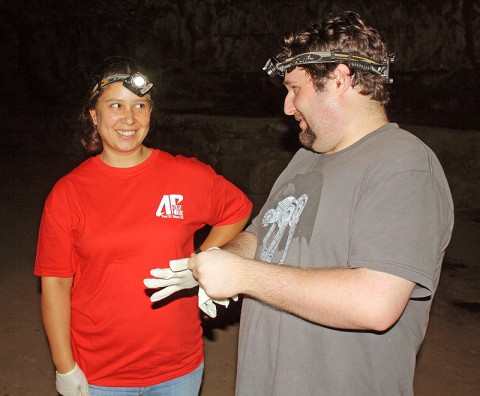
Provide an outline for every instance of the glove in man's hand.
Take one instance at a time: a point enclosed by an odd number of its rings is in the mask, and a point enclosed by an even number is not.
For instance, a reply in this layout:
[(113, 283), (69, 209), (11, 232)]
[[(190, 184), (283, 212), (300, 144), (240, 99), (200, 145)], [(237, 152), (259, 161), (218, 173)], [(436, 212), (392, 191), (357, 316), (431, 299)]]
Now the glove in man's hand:
[(144, 285), (148, 288), (154, 289), (159, 287), (163, 289), (153, 294), (149, 299), (153, 302), (159, 301), (169, 296), (174, 293), (184, 289), (189, 289), (197, 286), (198, 282), (194, 278), (192, 272), (188, 269), (187, 264), (188, 259), (184, 259), (182, 260), (172, 260), (170, 263), (170, 268), (152, 269), (149, 273), (156, 278), (154, 279), (144, 279)]
[(196, 279), (198, 280), (200, 286), (212, 300), (217, 301), (230, 298), (242, 292), (242, 281), (245, 266), (249, 261), (235, 254), (216, 248), (212, 248), (194, 256), (188, 261), (188, 265)]
[(56, 373), (56, 388), (59, 393), (64, 396), (90, 396), (89, 388), (87, 378), (83, 372), (75, 362), (75, 367), (70, 371), (64, 374)]

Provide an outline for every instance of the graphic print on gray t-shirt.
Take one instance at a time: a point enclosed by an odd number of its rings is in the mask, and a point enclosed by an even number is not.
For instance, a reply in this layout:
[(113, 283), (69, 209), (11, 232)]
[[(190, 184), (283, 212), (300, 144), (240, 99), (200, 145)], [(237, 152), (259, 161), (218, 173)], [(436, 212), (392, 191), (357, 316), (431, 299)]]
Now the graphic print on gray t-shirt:
[[(267, 210), (262, 219), (262, 231), (263, 235), (259, 257), (262, 261), (271, 262), (276, 252), (283, 252), (280, 258), (277, 262), (283, 265), (293, 239), (296, 238), (305, 238), (309, 244), (320, 199), (322, 184), (322, 178), (320, 172), (308, 173), (310, 174), (298, 175), (295, 179), (295, 184), (291, 183), (279, 188), (279, 190), (271, 202), (277, 202), (276, 207)], [(315, 183), (311, 182), (315, 179)]]

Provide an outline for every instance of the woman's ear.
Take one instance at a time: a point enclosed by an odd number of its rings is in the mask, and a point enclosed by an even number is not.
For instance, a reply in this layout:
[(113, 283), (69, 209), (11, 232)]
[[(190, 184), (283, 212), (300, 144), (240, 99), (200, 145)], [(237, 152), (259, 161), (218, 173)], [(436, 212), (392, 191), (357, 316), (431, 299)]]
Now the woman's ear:
[(97, 119), (96, 110), (94, 109), (90, 109), (89, 111), (92, 121), (95, 126), (97, 125)]

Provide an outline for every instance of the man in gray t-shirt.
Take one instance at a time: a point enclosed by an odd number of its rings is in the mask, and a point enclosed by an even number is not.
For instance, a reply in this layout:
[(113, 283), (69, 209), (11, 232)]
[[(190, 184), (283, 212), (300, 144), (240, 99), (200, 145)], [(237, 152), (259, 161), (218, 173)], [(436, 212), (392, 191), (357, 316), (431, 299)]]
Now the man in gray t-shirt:
[(435, 154), (417, 138), (388, 121), (384, 107), (388, 100), (389, 67), (392, 59), (379, 33), (354, 13), (346, 12), (329, 16), (322, 21), (287, 37), (282, 52), (264, 67), (269, 73), (283, 76), (287, 90), (284, 111), (300, 122), (300, 140), (306, 148), (299, 150), (274, 184), (267, 201), (248, 229), (220, 250), (204, 252), (193, 257), (188, 264), (200, 284), (211, 298), (227, 298), (237, 294), (244, 294), (240, 330), (236, 394), (241, 395), (412, 395), (416, 354), (425, 335), (432, 299), (438, 284), (442, 260), (453, 228), (453, 206), (447, 181)]

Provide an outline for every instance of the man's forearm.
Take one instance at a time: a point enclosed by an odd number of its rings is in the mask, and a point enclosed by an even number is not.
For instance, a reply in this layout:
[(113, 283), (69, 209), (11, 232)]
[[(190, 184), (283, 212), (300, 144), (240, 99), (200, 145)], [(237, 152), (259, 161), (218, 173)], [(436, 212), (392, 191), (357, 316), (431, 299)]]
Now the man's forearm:
[(238, 255), (245, 258), (252, 259), (254, 258), (257, 245), (257, 240), (256, 236), (252, 233), (245, 231), (239, 234), (232, 240), (223, 246), (222, 245), (222, 250), (224, 250)]
[(341, 268), (299, 268), (253, 260), (257, 242), (256, 236), (247, 232), (243, 232), (219, 251), (209, 251), (194, 257), (189, 261), (189, 267), (209, 296), (216, 298), (228, 298), (237, 294), (244, 294), (274, 307), (291, 313), (305, 319), (325, 326), (348, 329), (384, 331), (400, 317), (410, 297), (414, 283), (402, 278), (389, 274), (362, 268), (353, 269)]
[(356, 269), (304, 269), (250, 260), (245, 260), (242, 264), (237, 266), (231, 276), (239, 276), (241, 292), (267, 304), (321, 325), (338, 328), (381, 331), (386, 330), (398, 319), (408, 301), (414, 286), (410, 281), (388, 274), (360, 268)]

